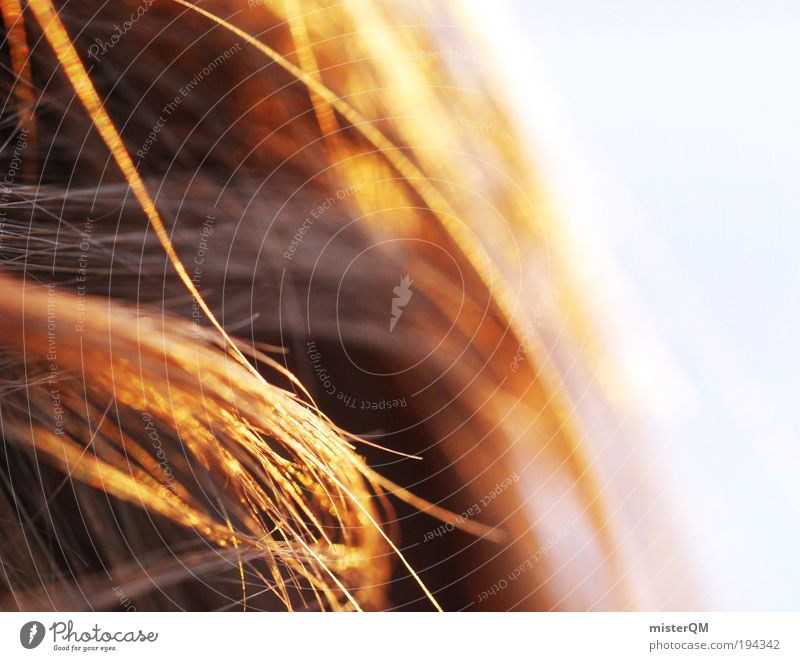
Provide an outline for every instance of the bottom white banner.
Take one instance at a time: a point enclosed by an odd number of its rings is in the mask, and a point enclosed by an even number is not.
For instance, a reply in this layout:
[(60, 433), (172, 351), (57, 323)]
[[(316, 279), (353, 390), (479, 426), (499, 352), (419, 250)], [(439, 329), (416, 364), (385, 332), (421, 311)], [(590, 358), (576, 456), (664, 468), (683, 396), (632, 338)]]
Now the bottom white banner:
[(190, 652), (203, 659), (239, 657), (297, 659), (332, 658), (398, 660), (422, 658), (491, 659), (506, 655), (534, 659), (634, 659), (773, 659), (800, 659), (800, 613), (456, 613), (436, 614), (408, 613), (338, 614), (298, 613), (162, 613), (129, 612), (123, 613), (0, 613), (0, 659), (94, 658), (133, 659), (175, 659)]

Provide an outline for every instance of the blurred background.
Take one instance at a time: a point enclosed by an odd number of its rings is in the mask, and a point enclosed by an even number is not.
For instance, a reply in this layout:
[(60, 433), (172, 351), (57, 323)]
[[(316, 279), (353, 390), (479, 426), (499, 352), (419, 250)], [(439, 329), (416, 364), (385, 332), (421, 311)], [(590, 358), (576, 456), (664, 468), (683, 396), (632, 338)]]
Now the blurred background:
[(470, 9), (489, 35), (531, 148), (573, 240), (578, 275), (590, 289), (613, 357), (622, 365), (638, 411), (643, 411), (649, 443), (658, 451), (653, 463), (684, 527), (686, 548), (700, 579), (702, 606), (710, 609), (777, 610), (800, 608), (800, 484), (796, 474), (800, 459), (797, 413), (800, 321), (797, 248), (800, 237), (800, 127), (800, 95), (796, 83), (800, 49), (800, 5), (789, 2), (676, 1), (665, 3), (617, 0), (611, 2), (515, 0), (489, 6), (476, 0)]

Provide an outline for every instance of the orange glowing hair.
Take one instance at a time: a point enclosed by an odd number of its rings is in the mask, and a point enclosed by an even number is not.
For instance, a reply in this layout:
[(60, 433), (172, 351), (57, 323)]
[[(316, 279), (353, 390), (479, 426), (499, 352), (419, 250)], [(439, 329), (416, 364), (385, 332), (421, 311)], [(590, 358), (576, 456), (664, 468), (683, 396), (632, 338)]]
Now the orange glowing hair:
[[(569, 276), (556, 221), (529, 155), (517, 139), (480, 44), (456, 4), (284, 1), (273, 2), (148, 0), (107, 3), (0, 0), (5, 28), (3, 168), (15, 172), (3, 190), (0, 253), (3, 465), (0, 516), (4, 533), (0, 597), (5, 608), (283, 609), (478, 608), (650, 608), (685, 603), (680, 557), (667, 546), (651, 549), (646, 529), (659, 515), (634, 468), (618, 494), (592, 436), (619, 425), (598, 381), (600, 347)], [(391, 301), (399, 281), (405, 293), (399, 306)]]

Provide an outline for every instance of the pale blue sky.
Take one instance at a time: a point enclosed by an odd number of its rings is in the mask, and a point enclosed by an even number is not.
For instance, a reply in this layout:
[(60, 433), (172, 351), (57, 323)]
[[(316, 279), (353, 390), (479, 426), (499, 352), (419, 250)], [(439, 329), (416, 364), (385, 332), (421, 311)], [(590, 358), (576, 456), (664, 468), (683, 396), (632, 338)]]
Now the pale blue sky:
[[(518, 0), (509, 3), (515, 25), (531, 48), (558, 104), (559, 123), (597, 176), (592, 223), (607, 242), (610, 255), (636, 294), (637, 301), (689, 385), (690, 405), (681, 404), (681, 414), (665, 416), (654, 426), (671, 451), (673, 487), (692, 509), (685, 514), (699, 563), (711, 585), (708, 606), (744, 610), (800, 608), (800, 504), (798, 398), (800, 394), (800, 270), (797, 253), (800, 242), (800, 93), (797, 68), (800, 63), (800, 2), (769, 2), (613, 0), (609, 2)], [(573, 191), (562, 187), (560, 195), (583, 195), (578, 182)], [(682, 400), (685, 394), (666, 390), (662, 397)]]

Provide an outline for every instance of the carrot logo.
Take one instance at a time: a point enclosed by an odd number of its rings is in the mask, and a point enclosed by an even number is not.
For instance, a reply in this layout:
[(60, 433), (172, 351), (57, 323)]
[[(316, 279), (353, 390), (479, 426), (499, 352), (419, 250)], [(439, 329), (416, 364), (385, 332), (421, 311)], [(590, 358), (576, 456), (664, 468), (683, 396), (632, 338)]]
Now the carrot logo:
[(42, 623), (35, 621), (31, 621), (22, 626), (20, 633), (20, 641), (23, 647), (27, 649), (32, 649), (38, 646), (42, 641), (45, 634), (45, 630)]
[(410, 300), (412, 295), (411, 286), (412, 282), (407, 273), (400, 281), (400, 285), (393, 288), (394, 297), (392, 301), (392, 308), (391, 312), (392, 316), (390, 320), (389, 331), (393, 331), (399, 319), (403, 312), (403, 310)]

